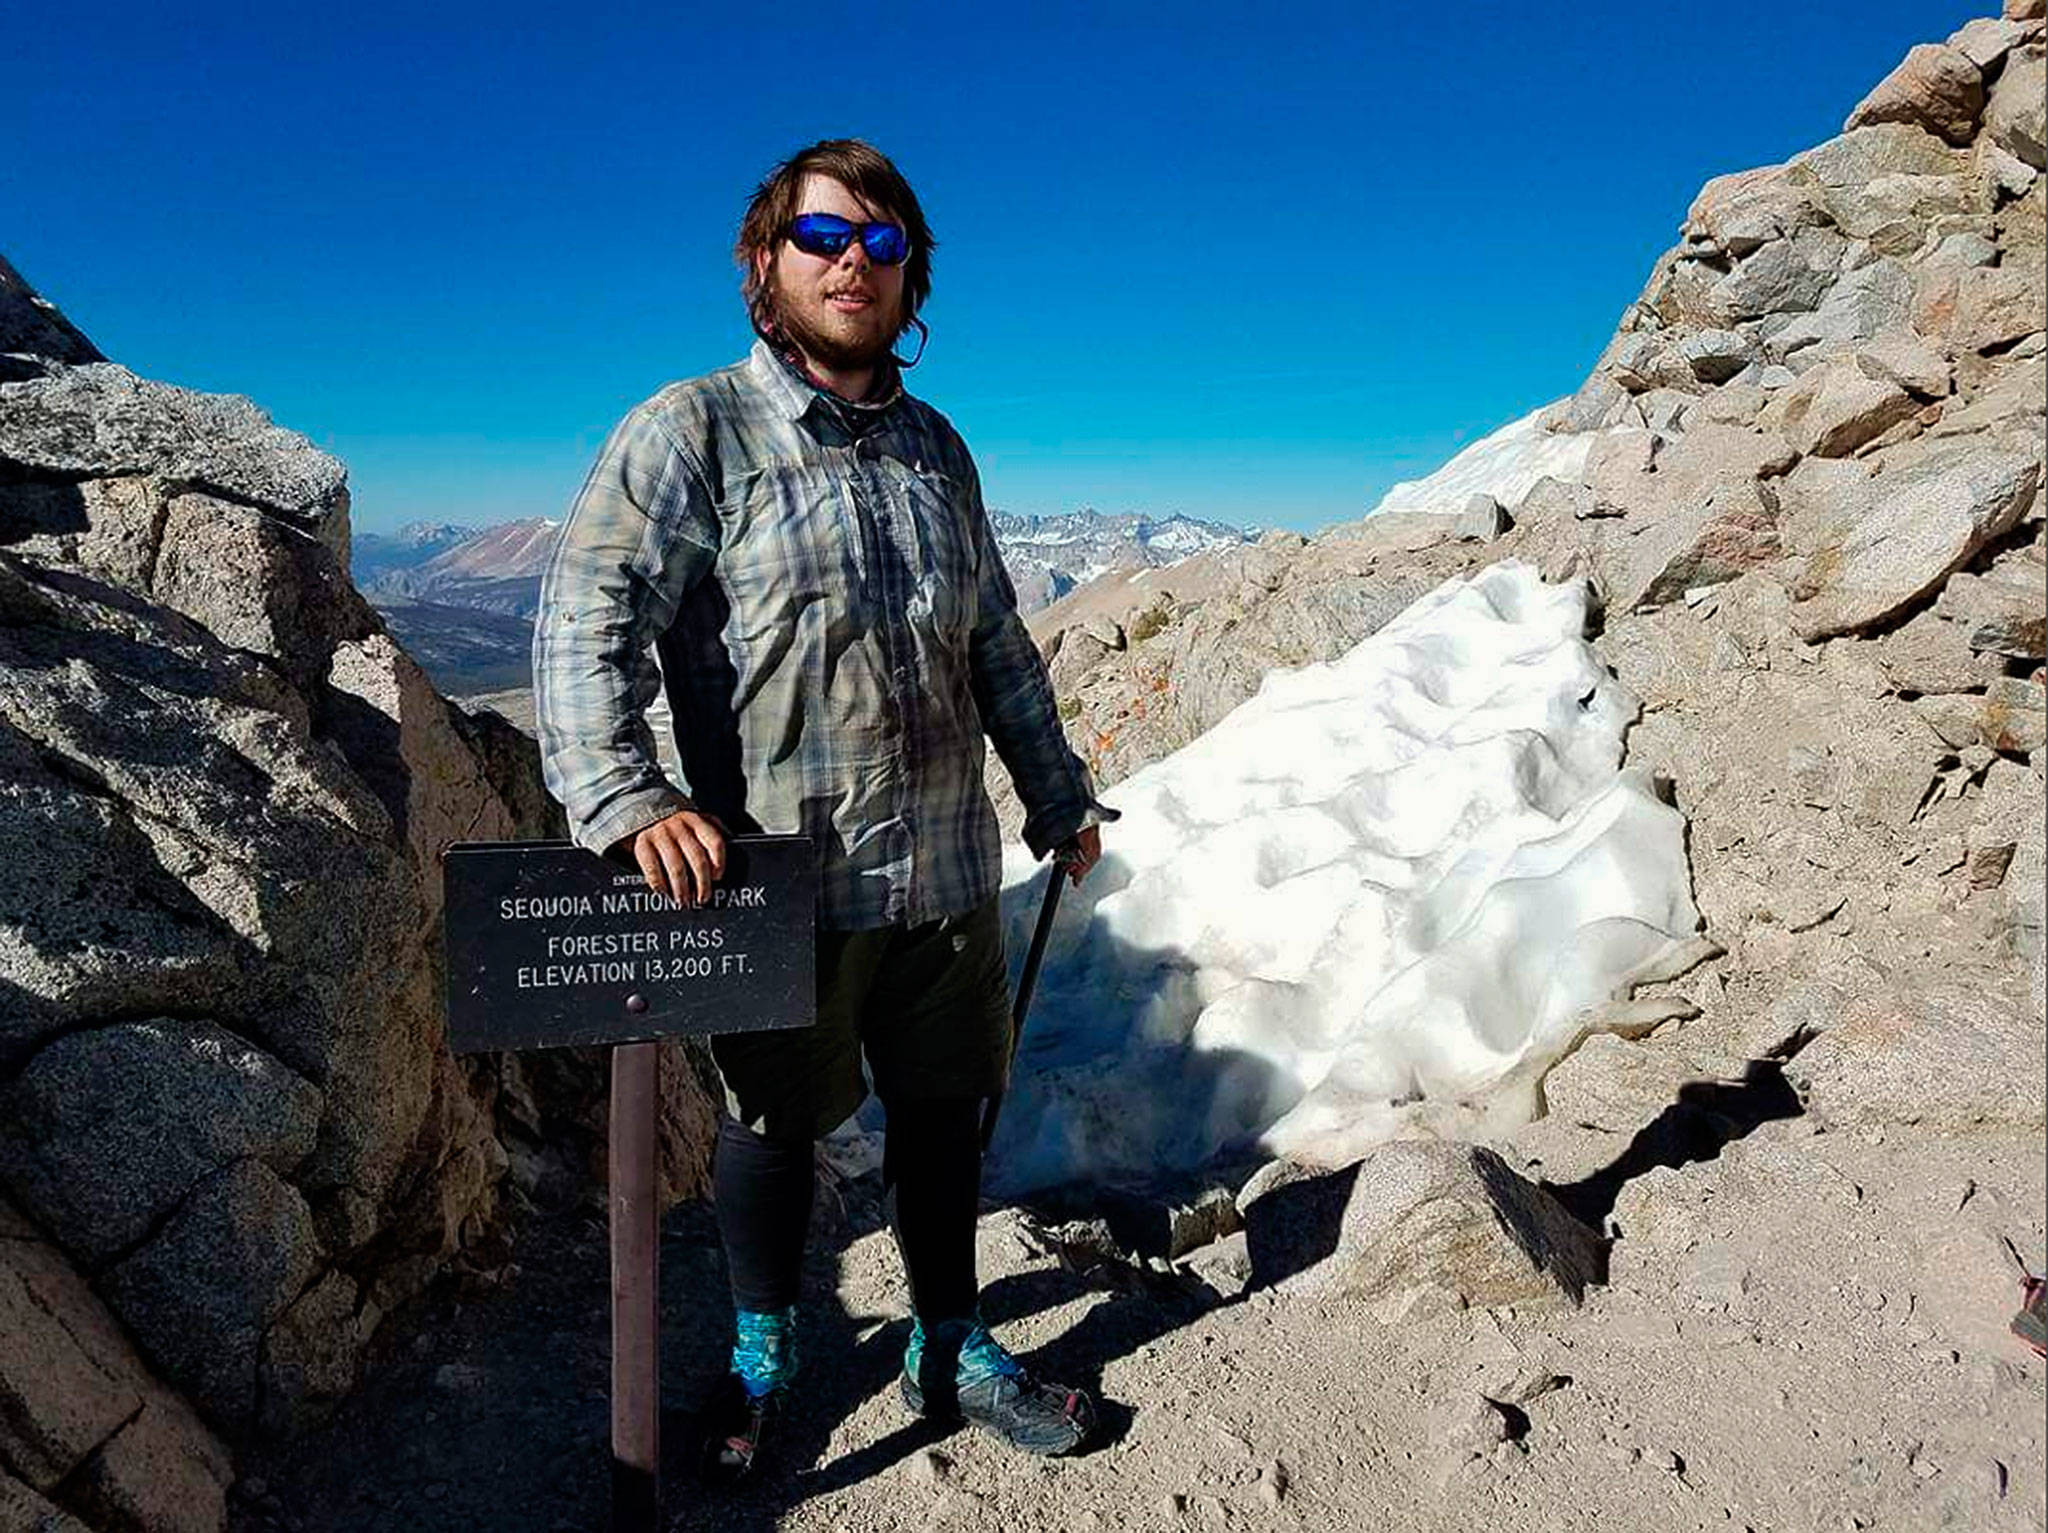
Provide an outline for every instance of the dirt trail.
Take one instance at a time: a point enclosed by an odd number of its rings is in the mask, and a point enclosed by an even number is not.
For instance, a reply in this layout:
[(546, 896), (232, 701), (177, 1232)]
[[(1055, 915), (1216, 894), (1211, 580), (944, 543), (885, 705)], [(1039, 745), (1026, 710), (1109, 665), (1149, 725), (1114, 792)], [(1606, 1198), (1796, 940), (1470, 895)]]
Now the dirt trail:
[[(1029, 1213), (991, 1211), (980, 1233), (986, 1318), (1045, 1374), (1099, 1388), (1106, 1441), (1080, 1460), (1043, 1464), (909, 1419), (893, 1389), (906, 1321), (896, 1255), (859, 1186), (837, 1236), (816, 1241), (807, 1273), (804, 1398), (778, 1440), (780, 1467), (744, 1493), (710, 1498), (685, 1473), (692, 1397), (722, 1367), (731, 1316), (708, 1209), (678, 1208), (663, 1229), (664, 1385), (671, 1522), (678, 1529), (1277, 1529), (2039, 1529), (2044, 1523), (2043, 1365), (2004, 1331), (2017, 1293), (1999, 1235), (2037, 1254), (2043, 1241), (2040, 1144), (2026, 1135), (1824, 1134), (1798, 1119), (1765, 1123), (1707, 1163), (1658, 1169), (1657, 1206), (1686, 1220), (1683, 1241), (1649, 1230), (1613, 1245), (1609, 1280), (1578, 1310), (1417, 1313), (1385, 1324), (1359, 1306), (1259, 1288), (1227, 1304), (1189, 1280), (1115, 1265), (1079, 1273)], [(529, 1221), (507, 1282), (465, 1299), (447, 1282), (390, 1325), (362, 1386), (332, 1422), (265, 1462), (245, 1462), (234, 1532), (591, 1533), (607, 1527), (607, 1317), (604, 1229), (587, 1210)]]

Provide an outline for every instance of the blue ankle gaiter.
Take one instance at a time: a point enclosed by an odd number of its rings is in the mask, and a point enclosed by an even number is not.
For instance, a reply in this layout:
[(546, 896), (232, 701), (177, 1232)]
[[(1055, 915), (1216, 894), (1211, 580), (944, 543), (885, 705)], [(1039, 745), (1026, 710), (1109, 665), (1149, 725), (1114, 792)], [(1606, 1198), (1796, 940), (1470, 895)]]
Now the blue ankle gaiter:
[(732, 1354), (732, 1371), (739, 1376), (749, 1397), (758, 1398), (793, 1382), (799, 1365), (795, 1341), (797, 1311), (793, 1308), (771, 1312), (739, 1310), (736, 1315), (736, 1339)]
[(903, 1365), (907, 1376), (918, 1380), (926, 1348), (930, 1347), (939, 1355), (951, 1350), (958, 1356), (954, 1374), (956, 1384), (965, 1385), (996, 1376), (1014, 1376), (1022, 1372), (1022, 1365), (991, 1336), (977, 1316), (935, 1321), (928, 1328), (922, 1318), (914, 1318)]

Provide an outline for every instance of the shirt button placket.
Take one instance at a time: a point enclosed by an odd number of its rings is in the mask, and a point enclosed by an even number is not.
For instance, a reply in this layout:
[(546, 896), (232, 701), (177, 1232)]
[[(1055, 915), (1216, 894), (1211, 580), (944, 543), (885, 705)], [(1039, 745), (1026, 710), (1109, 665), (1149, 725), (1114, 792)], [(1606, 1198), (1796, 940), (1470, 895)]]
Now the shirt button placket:
[(906, 726), (914, 703), (911, 637), (905, 617), (910, 592), (903, 582), (910, 568), (910, 553), (898, 542), (898, 522), (887, 486), (876, 463), (876, 437), (868, 434), (853, 444), (855, 492), (869, 508), (880, 553), (882, 630), (890, 671), (890, 699), (897, 727), (884, 731), (896, 742), (899, 758), (894, 807), (897, 822), (894, 858), (903, 865), (903, 883), (892, 891), (891, 905), (895, 920), (912, 920), (916, 909), (915, 840), (912, 813), (919, 776), (914, 731)]

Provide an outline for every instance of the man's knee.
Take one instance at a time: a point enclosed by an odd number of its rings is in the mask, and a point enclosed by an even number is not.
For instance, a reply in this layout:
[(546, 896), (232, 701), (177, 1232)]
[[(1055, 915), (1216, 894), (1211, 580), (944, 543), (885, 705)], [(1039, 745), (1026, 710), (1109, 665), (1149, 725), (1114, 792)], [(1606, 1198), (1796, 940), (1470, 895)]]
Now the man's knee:
[(883, 1176), (886, 1186), (897, 1183), (904, 1168), (962, 1173), (972, 1166), (978, 1175), (980, 1156), (980, 1126), (988, 1098), (978, 1095), (950, 1095), (939, 1097), (894, 1098), (884, 1099), (885, 1127)]
[(817, 1137), (807, 1132), (793, 1131), (786, 1125), (772, 1125), (766, 1118), (747, 1122), (728, 1114), (720, 1119), (717, 1137), (719, 1149), (730, 1143), (737, 1153), (753, 1156), (770, 1154), (792, 1156), (800, 1152), (808, 1155), (813, 1152)]

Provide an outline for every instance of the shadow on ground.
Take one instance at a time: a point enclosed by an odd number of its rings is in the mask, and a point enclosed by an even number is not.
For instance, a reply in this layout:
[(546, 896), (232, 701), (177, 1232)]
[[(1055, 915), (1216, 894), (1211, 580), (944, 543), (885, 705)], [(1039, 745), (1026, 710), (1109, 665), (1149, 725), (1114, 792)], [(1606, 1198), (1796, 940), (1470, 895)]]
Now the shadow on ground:
[[(386, 1322), (358, 1387), (330, 1422), (285, 1447), (245, 1456), (242, 1472), (262, 1483), (238, 1493), (230, 1533), (471, 1533), (595, 1533), (609, 1525), (609, 1279), (605, 1224), (588, 1209), (525, 1221), (514, 1254), (518, 1275), (497, 1289), (465, 1296), (451, 1279)], [(851, 1240), (876, 1224), (872, 1209), (810, 1244), (799, 1341), (804, 1387), (776, 1431), (776, 1459), (758, 1484), (712, 1496), (695, 1483), (698, 1402), (727, 1368), (733, 1317), (711, 1208), (699, 1202), (675, 1210), (664, 1220), (661, 1260), (664, 1490), (672, 1527), (737, 1533), (772, 1528), (792, 1507), (882, 1474), (951, 1431), (912, 1419), (849, 1452), (833, 1433), (879, 1392), (895, 1390), (907, 1323), (846, 1312), (839, 1297), (838, 1259)], [(1181, 1058), (1168, 1080), (1146, 1078), (1146, 1101), (1072, 1095), (1057, 1084), (1111, 1061), (1130, 1071), (1144, 1011), (1159, 985), (1186, 982), (1184, 955), (1132, 947), (1091, 928), (1094, 901), (1128, 875), (1110, 858), (1063, 914), (1086, 943), (1090, 1026), (1075, 1026), (1075, 998), (1048, 984), (1037, 1032), (1027, 1030), (1003, 1129), (1014, 1151), (1083, 1167), (1191, 1166), (1249, 1137), (1287, 1086), (1258, 1058), (1232, 1050)], [(1103, 1368), (1214, 1307), (1214, 1294), (1192, 1283), (1117, 1263), (1089, 1272), (1047, 1266), (995, 1278), (983, 1292), (983, 1315), (994, 1327), (1096, 1294), (1079, 1323), (1025, 1359), (1044, 1377), (1099, 1392)], [(1114, 1442), (1129, 1428), (1128, 1408), (1102, 1400), (1100, 1444)], [(1011, 893), (1013, 926), (1031, 910), (1043, 880)], [(1011, 934), (1013, 965), (1025, 943)]]
[(1634, 1135), (1624, 1152), (1600, 1171), (1573, 1183), (1546, 1184), (1547, 1190), (1571, 1213), (1595, 1232), (1603, 1230), (1620, 1192), (1628, 1182), (1658, 1167), (1675, 1168), (1716, 1159), (1727, 1144), (1746, 1136), (1765, 1122), (1801, 1116), (1804, 1110), (1797, 1094), (1785, 1077), (1780, 1060), (1755, 1058), (1747, 1063), (1741, 1081), (1695, 1081), (1680, 1087), (1677, 1099)]
[[(229, 1533), (599, 1533), (610, 1525), (608, 1250), (602, 1218), (580, 1210), (530, 1220), (518, 1240), (516, 1276), (485, 1292), (445, 1279), (389, 1321), (366, 1363), (363, 1380), (331, 1420), (290, 1443), (242, 1454)], [(664, 1490), (670, 1527), (738, 1533), (773, 1529), (793, 1507), (886, 1472), (953, 1431), (901, 1414), (901, 1425), (850, 1452), (833, 1452), (832, 1433), (878, 1392), (893, 1393), (906, 1333), (904, 1321), (848, 1313), (838, 1298), (838, 1259), (858, 1228), (815, 1242), (805, 1273), (802, 1395), (776, 1435), (779, 1465), (754, 1486), (712, 1493), (694, 1481), (697, 1402), (726, 1368), (732, 1321), (723, 1261), (708, 1205), (676, 1208), (664, 1222), (661, 1259)], [(998, 1278), (984, 1292), (984, 1315), (996, 1327), (1092, 1293), (1102, 1296), (1081, 1322), (1026, 1359), (1042, 1374), (1097, 1390), (1103, 1366), (1198, 1317), (1209, 1305), (1179, 1284), (1053, 1268)], [(1105, 1400), (1099, 1447), (1122, 1437), (1131, 1419), (1128, 1407)]]
[[(288, 1445), (243, 1455), (230, 1533), (470, 1533), (595, 1533), (609, 1526), (609, 1267), (603, 1218), (586, 1208), (528, 1219), (518, 1238), (515, 1275), (495, 1288), (447, 1277), (384, 1326), (359, 1386), (331, 1420)], [(815, 1231), (805, 1273), (802, 1393), (776, 1435), (778, 1467), (741, 1490), (712, 1493), (695, 1483), (696, 1403), (726, 1369), (732, 1314), (712, 1210), (702, 1202), (679, 1207), (664, 1220), (661, 1259), (664, 1490), (671, 1528), (739, 1533), (773, 1529), (793, 1508), (884, 1474), (951, 1433), (901, 1412), (897, 1426), (850, 1450), (834, 1433), (879, 1392), (893, 1393), (907, 1327), (901, 1319), (848, 1313), (840, 1299), (840, 1255), (878, 1220), (855, 1184), (852, 1198), (824, 1200), (842, 1216), (835, 1232)], [(995, 1275), (983, 1291), (983, 1316), (996, 1328), (1092, 1297), (1077, 1322), (1026, 1358), (1042, 1376), (1099, 1391), (1103, 1369), (1215, 1308), (1214, 1294), (1188, 1282), (1112, 1261), (1085, 1271), (1063, 1261)], [(1798, 1114), (1799, 1103), (1775, 1062), (1756, 1061), (1741, 1082), (1690, 1084), (1608, 1167), (1580, 1182), (1550, 1188), (1575, 1215), (1598, 1230), (1625, 1182), (1656, 1166), (1705, 1160), (1764, 1121)], [(1341, 1173), (1268, 1194), (1318, 1199), (1296, 1222), (1335, 1230), (1351, 1178)], [(1102, 1399), (1100, 1450), (1129, 1431), (1127, 1403)], [(1254, 1262), (1261, 1288), (1289, 1275)], [(1316, 1257), (1294, 1252), (1293, 1268)]]

